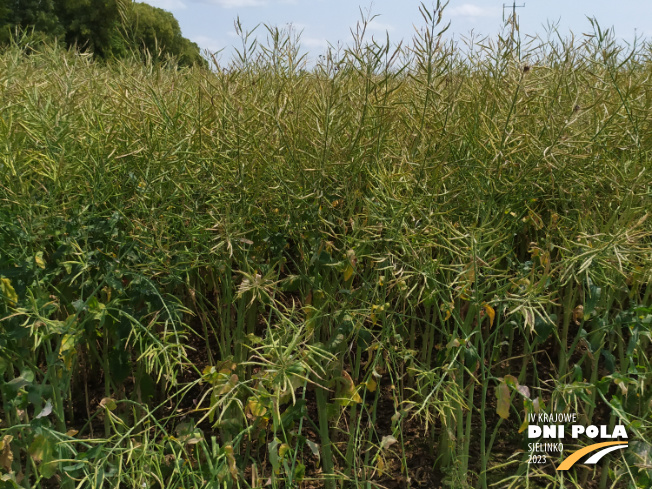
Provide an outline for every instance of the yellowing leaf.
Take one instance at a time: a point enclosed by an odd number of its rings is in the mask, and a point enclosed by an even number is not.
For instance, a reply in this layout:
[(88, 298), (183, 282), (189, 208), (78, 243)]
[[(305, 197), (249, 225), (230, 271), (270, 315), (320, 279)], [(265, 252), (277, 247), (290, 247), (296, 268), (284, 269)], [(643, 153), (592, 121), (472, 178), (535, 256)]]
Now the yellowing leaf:
[(59, 359), (63, 360), (65, 365), (69, 369), (71, 369), (74, 357), (76, 353), (75, 347), (76, 345), (76, 339), (74, 335), (65, 334), (62, 339), (61, 344), (59, 351)]
[(550, 253), (547, 251), (546, 251), (542, 253), (540, 257), (540, 261), (542, 266), (547, 267), (550, 263)]
[(51, 461), (55, 455), (54, 451), (55, 447), (54, 441), (50, 438), (43, 435), (36, 435), (34, 438), (27, 451), (35, 462), (42, 462), (46, 464)]
[(444, 321), (448, 320), (451, 317), (454, 306), (453, 302), (449, 303), (442, 303), (440, 306), (440, 310), (445, 313)]
[(350, 249), (346, 252), (346, 261), (345, 268), (343, 272), (345, 281), (349, 281), (353, 275), (357, 264), (357, 259), (354, 250)]
[(385, 469), (385, 465), (384, 461), (382, 457), (378, 457), (376, 464), (376, 468), (378, 472), (379, 476), (382, 476)]
[(490, 305), (486, 304), (484, 304), (484, 309), (486, 313), (490, 320), (490, 327), (492, 327), (494, 323), (495, 315), (495, 311)]
[(362, 399), (356, 390), (350, 398), (351, 403), (362, 403)]
[(250, 398), (247, 404), (247, 408), (254, 417), (260, 417), (266, 414), (267, 410), (259, 401), (254, 398)]
[(17, 294), (11, 283), (10, 279), (2, 277), (4, 278), (0, 278), (0, 293), (9, 304), (11, 306), (15, 306), (18, 300)]
[[(221, 395), (227, 394), (229, 392), (237, 385), (238, 381), (238, 377), (236, 374), (232, 374), (228, 381), (224, 382), (218, 390), (218, 394)], [(223, 372), (221, 372), (223, 377), (224, 379), (227, 375)], [(218, 387), (218, 385), (215, 386)]]
[(117, 408), (117, 404), (115, 400), (109, 397), (106, 397), (101, 400), (100, 405), (100, 406), (105, 408), (111, 411), (115, 410)]
[(368, 391), (374, 393), (377, 387), (377, 382), (372, 378), (371, 378), (365, 383), (366, 387)]
[(346, 281), (348, 281), (353, 275), (354, 274), (354, 270), (352, 266), (348, 263), (347, 263), (346, 267), (343, 273), (344, 279)]
[(279, 446), (279, 457), (282, 459), (289, 450), (290, 448), (288, 444), (287, 444), (284, 443)]
[(476, 275), (476, 271), (475, 264), (471, 263), (470, 263), (465, 273), (465, 277), (471, 285), (475, 282)]
[(581, 320), (583, 320), (584, 316), (584, 309), (583, 305), (578, 305), (573, 311), (573, 319), (576, 325), (579, 325)]
[(45, 262), (43, 258), (43, 252), (37, 252), (34, 258), (36, 264), (39, 268), (44, 269), (46, 265), (45, 266)]
[(232, 445), (229, 444), (224, 446), (224, 451), (226, 455), (229, 471), (231, 476), (234, 481), (238, 481), (238, 471), (236, 461), (234, 455), (234, 450)]
[(506, 382), (504, 380), (499, 386), (496, 391), (497, 399), (498, 397), (496, 411), (499, 416), (503, 419), (508, 419), (509, 415), (510, 401), (510, 390)]
[(358, 393), (354, 383), (352, 379), (348, 373), (343, 370), (342, 373), (342, 380), (340, 384), (340, 388), (337, 394), (337, 401), (340, 405), (345, 406), (349, 406), (355, 403), (362, 403), (362, 399)]
[(0, 443), (0, 467), (4, 468), (8, 472), (10, 472), (13, 460), (13, 453), (11, 449), (10, 444), (13, 439), (13, 435), (5, 435)]

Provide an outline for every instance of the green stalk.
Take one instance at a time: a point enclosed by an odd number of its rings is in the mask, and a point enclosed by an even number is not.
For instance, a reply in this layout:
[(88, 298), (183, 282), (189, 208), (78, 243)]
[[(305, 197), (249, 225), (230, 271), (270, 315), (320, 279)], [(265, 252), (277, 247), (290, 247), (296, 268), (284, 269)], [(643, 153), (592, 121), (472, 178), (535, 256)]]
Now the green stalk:
[(427, 333), (427, 347), (421, 353), (421, 357), (423, 361), (425, 354), (425, 365), (429, 368), (432, 364), (432, 353), (434, 349), (435, 343), (435, 327), (432, 323), (432, 305), (425, 305), (425, 329)]
[[(347, 469), (354, 472), (354, 454), (356, 444), (355, 439), (358, 433), (358, 427), (360, 422), (358, 414), (358, 405), (354, 403), (350, 406), (349, 425), (356, 427), (349, 435), (349, 441), (347, 445), (346, 456), (346, 463)], [(353, 369), (353, 379), (359, 379), (362, 350), (359, 346), (355, 353), (355, 359)], [(354, 477), (354, 473), (350, 474)]]
[(560, 342), (560, 349), (558, 369), (559, 371), (559, 378), (563, 379), (567, 372), (569, 351), (568, 346), (569, 327), (573, 316), (575, 299), (577, 295), (576, 287), (572, 284), (569, 284), (566, 288), (566, 292), (564, 298), (562, 315), (563, 313), (562, 332)]
[(327, 389), (318, 385), (316, 388), (316, 398), (318, 415), (319, 429), (323, 459), (324, 486), (328, 489), (336, 489), (336, 482), (334, 478), (334, 471), (333, 456), (329, 432), (327, 401)]

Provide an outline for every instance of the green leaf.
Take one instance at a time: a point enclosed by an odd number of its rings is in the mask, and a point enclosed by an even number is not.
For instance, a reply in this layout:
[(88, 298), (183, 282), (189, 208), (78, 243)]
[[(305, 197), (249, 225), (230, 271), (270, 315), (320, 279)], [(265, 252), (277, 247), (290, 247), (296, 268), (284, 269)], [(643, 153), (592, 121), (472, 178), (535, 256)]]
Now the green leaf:
[(277, 447), (280, 445), (280, 441), (276, 437), (272, 442), (268, 443), (268, 451), (270, 462), (275, 473), (278, 474), (280, 470), (280, 466)]
[(298, 399), (295, 405), (290, 405), (281, 415), (281, 422), (284, 429), (288, 430), (293, 422), (299, 421), (302, 418), (307, 415), (306, 401), (302, 399)]
[(637, 326), (631, 330), (631, 334), (627, 349), (627, 356), (631, 356), (639, 344), (639, 327)]
[(154, 396), (156, 387), (155, 383), (150, 375), (144, 372), (136, 378), (136, 387), (140, 393), (140, 397), (142, 401), (147, 402)]
[(79, 471), (79, 470), (84, 468), (85, 464), (86, 466), (87, 464), (83, 462), (79, 462), (79, 463), (72, 465), (64, 466), (63, 469), (66, 473)]
[(584, 304), (584, 309), (583, 313), (585, 322), (589, 319), (597, 304), (600, 299), (601, 295), (602, 289), (591, 284), (589, 288), (589, 294)]
[(131, 372), (130, 352), (122, 348), (115, 347), (109, 351), (109, 361), (110, 373), (114, 382), (122, 383), (128, 376)]
[(555, 327), (556, 315), (552, 314), (549, 319), (543, 317), (538, 315), (535, 320), (535, 324), (534, 329), (535, 329), (536, 337), (535, 341), (539, 344), (544, 343), (552, 333)]
[(575, 381), (576, 382), (582, 382), (583, 380), (583, 372), (582, 367), (576, 364), (574, 365), (573, 366), (573, 373)]
[(28, 452), (35, 462), (41, 462), (39, 466), (39, 472), (43, 477), (48, 478), (53, 476), (57, 469), (57, 465), (54, 461), (55, 459), (55, 443), (51, 438), (43, 435), (37, 435), (30, 445)]
[(335, 403), (327, 403), (326, 406), (327, 418), (332, 421), (333, 420), (337, 419), (340, 415), (340, 407)]
[(22, 371), (20, 376), (13, 379), (6, 384), (16, 391), (26, 385), (31, 384), (34, 380), (34, 373), (30, 370), (26, 369)]
[(50, 478), (56, 474), (58, 467), (58, 463), (54, 460), (44, 463), (39, 467), (39, 471), (42, 476), (47, 479)]
[(613, 354), (610, 352), (606, 350), (602, 350), (601, 353), (605, 360), (605, 367), (608, 372), (611, 376), (615, 371), (616, 364), (616, 360)]
[(306, 470), (306, 466), (302, 463), (298, 462), (295, 468), (294, 475), (294, 479), (298, 482), (300, 482), (304, 479)]

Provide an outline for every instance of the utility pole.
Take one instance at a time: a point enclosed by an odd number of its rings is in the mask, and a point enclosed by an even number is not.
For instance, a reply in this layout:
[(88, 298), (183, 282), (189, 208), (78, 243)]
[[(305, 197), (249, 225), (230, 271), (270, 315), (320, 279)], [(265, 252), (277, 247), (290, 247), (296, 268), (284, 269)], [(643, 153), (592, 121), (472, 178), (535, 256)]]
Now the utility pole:
[(521, 8), (525, 7), (525, 3), (522, 5), (516, 5), (514, 0), (511, 6), (503, 3), (503, 21), (505, 21), (505, 8), (511, 8), (512, 12), (510, 19), (511, 27), (511, 32), (512, 42), (514, 39), (514, 34), (515, 28), (517, 24), (516, 17), (516, 8)]

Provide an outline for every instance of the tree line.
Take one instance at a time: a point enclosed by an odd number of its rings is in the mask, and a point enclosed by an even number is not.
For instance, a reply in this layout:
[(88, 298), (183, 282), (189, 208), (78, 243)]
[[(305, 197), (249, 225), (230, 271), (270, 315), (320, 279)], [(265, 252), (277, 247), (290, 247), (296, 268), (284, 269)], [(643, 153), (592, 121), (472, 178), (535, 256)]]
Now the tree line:
[(95, 56), (105, 59), (125, 57), (135, 52), (143, 56), (148, 55), (156, 60), (174, 57), (181, 66), (206, 63), (197, 44), (184, 37), (177, 21), (171, 13), (144, 3), (136, 3), (131, 0), (0, 0), (0, 45), (7, 45), (18, 30), (32, 30), (40, 36), (93, 52)]

